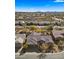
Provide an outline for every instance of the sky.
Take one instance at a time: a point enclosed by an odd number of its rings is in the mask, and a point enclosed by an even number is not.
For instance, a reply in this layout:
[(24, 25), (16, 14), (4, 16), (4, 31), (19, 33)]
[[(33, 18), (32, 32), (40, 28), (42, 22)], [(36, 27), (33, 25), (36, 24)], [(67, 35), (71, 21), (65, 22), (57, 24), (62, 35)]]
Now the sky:
[(23, 12), (30, 12), (43, 11), (43, 12), (50, 11), (64, 11), (64, 0), (15, 0), (15, 11), (20, 12), (18, 11)]

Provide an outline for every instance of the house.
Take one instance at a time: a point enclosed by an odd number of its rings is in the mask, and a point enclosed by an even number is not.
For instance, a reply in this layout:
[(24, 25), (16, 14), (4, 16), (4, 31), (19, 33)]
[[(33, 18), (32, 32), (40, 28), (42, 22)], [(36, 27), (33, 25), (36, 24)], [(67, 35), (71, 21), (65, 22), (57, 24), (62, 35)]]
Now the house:
[[(36, 33), (31, 33), (27, 38), (27, 42), (28, 44), (37, 45), (37, 42), (41, 40), (45, 41), (45, 43), (51, 42), (52, 44), (53, 42), (52, 37), (48, 35), (44, 35), (40, 36), (42, 35), (37, 35), (37, 32), (35, 36), (34, 34)], [(39, 34), (39, 33), (38, 32), (38, 34)]]
[(15, 43), (23, 43), (26, 38), (26, 35), (24, 34), (16, 34), (15, 37)]

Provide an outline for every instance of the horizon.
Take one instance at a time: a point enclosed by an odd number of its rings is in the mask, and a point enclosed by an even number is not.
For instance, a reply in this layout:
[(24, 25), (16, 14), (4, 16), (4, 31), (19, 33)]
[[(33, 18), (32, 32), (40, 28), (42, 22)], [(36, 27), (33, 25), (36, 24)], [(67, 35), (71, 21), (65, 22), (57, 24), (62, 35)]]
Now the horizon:
[(14, 11), (17, 12), (65, 12), (63, 11)]
[(36, 11), (45, 12), (64, 12), (64, 0), (26, 0), (28, 1), (24, 0), (15, 0), (15, 11), (18, 12), (38, 12)]

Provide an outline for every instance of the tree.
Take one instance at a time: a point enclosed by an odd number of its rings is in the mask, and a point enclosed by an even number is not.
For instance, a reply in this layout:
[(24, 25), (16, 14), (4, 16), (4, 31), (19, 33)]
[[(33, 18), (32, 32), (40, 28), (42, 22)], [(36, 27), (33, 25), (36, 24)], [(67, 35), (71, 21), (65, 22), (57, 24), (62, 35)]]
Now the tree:
[(50, 25), (47, 30), (50, 32), (50, 36), (51, 36), (53, 41), (55, 42), (55, 38), (52, 31), (53, 30), (53, 26)]

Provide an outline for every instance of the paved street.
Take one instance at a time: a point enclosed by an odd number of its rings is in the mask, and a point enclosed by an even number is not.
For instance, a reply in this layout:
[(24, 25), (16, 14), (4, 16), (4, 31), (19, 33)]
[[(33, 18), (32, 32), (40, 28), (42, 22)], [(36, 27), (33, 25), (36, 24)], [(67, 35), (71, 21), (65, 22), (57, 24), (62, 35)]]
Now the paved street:
[(60, 52), (60, 53), (53, 54), (51, 53), (45, 54), (45, 57), (39, 58), (40, 53), (36, 54), (38, 53), (27, 53), (23, 55), (19, 56), (17, 53), (15, 57), (17, 59), (64, 59), (64, 52)]

